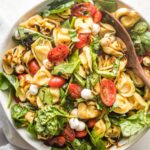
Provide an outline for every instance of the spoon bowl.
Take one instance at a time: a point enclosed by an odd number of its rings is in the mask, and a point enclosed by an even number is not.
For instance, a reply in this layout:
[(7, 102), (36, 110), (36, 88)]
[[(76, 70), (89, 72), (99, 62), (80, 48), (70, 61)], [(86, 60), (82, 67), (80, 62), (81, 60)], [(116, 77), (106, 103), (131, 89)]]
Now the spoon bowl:
[(127, 67), (133, 70), (134, 73), (139, 76), (146, 86), (150, 89), (150, 80), (149, 78), (145, 73), (140, 63), (136, 54), (136, 49), (135, 51), (134, 45), (130, 36), (128, 32), (127, 31), (119, 21), (110, 13), (106, 11), (104, 11), (104, 15), (107, 15), (111, 21), (111, 22), (116, 29), (117, 33), (117, 34), (124, 42), (127, 48), (127, 54), (126, 52), (128, 60)]

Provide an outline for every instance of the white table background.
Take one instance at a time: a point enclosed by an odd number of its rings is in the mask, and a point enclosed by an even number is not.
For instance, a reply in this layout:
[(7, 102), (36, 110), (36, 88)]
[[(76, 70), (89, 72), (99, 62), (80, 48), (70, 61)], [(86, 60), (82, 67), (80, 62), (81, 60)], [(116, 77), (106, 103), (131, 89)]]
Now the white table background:
[[(0, 0), (0, 50), (3, 43), (3, 37), (5, 37), (9, 32), (11, 28), (17, 20), (19, 18), (26, 12), (32, 8), (32, 7), (38, 3), (39, 3), (43, 0)], [(148, 0), (121, 0), (123, 1), (134, 7), (137, 10), (150, 22), (150, 1)], [(145, 136), (140, 139), (137, 143), (127, 150), (150, 150), (150, 130)], [(1, 119), (0, 122), (0, 150), (14, 150), (18, 149), (9, 145), (1, 129)], [(5, 146), (6, 145), (8, 146)]]

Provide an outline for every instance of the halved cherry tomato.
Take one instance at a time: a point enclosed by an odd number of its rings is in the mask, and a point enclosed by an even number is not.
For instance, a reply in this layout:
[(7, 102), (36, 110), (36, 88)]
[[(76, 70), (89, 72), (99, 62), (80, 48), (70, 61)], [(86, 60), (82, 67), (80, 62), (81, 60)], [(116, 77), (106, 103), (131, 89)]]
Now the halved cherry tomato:
[(36, 60), (32, 60), (29, 65), (29, 70), (31, 74), (35, 75), (40, 68)]
[(97, 10), (95, 14), (93, 16), (93, 21), (96, 23), (100, 22), (102, 18), (102, 13), (101, 12)]
[(55, 76), (56, 77), (52, 77), (52, 80), (51, 78), (48, 84), (50, 87), (54, 87), (59, 88), (63, 86), (65, 82), (65, 79), (64, 78)]
[(55, 63), (63, 61), (68, 55), (69, 53), (69, 47), (67, 45), (63, 44), (59, 44), (59, 45), (52, 49), (48, 54), (48, 60), (52, 62), (56, 62)]
[(80, 98), (81, 97), (81, 93), (82, 89), (78, 84), (73, 84), (73, 83), (69, 85), (69, 93), (72, 98)]
[(116, 99), (116, 90), (114, 82), (108, 79), (105, 79), (104, 77), (100, 83), (100, 95), (103, 102), (106, 106), (112, 106), (114, 103)]
[(20, 79), (26, 74), (20, 74), (17, 76), (18, 80), (22, 80)]
[(96, 123), (96, 119), (91, 119), (89, 120), (88, 120), (87, 124), (88, 128), (93, 128)]
[(46, 140), (44, 143), (49, 146), (57, 146), (61, 147), (65, 145), (66, 141), (66, 139), (62, 136), (59, 136), (55, 137), (51, 139)]
[(63, 136), (65, 137), (66, 141), (72, 142), (75, 138), (75, 131), (72, 129), (71, 128), (69, 125), (67, 125), (63, 132)]
[(88, 33), (83, 33), (85, 34), (80, 34), (78, 38), (79, 40), (80, 41), (75, 44), (75, 47), (79, 49), (82, 48), (90, 42), (90, 37), (89, 39), (90, 34)]
[(85, 2), (78, 4), (74, 5), (74, 7), (72, 9), (72, 15), (79, 17), (82, 16), (90, 16), (92, 17), (94, 22), (97, 23), (100, 21), (101, 21), (102, 17), (102, 13), (99, 11), (97, 7), (90, 3), (87, 2), (83, 3)]
[(83, 137), (87, 136), (87, 131), (85, 130), (83, 131), (77, 131), (75, 134), (76, 138), (85, 138)]

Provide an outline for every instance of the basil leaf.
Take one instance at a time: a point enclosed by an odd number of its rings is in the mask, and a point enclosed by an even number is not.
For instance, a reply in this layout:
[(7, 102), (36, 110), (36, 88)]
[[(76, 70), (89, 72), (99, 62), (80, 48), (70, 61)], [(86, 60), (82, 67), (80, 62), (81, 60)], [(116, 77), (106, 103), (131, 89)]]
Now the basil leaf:
[(74, 29), (69, 29), (69, 34), (71, 38), (72, 42), (78, 42), (79, 40), (77, 36), (76, 30)]

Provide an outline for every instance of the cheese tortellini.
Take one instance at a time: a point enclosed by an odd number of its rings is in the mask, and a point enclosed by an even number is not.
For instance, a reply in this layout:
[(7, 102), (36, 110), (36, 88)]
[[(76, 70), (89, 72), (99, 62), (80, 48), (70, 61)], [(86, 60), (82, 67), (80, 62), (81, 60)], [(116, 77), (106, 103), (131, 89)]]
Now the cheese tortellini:
[(132, 107), (132, 109), (140, 110), (141, 109), (145, 108), (147, 104), (143, 98), (142, 98), (140, 94), (139, 96), (139, 94), (135, 92), (134, 95), (128, 98), (130, 103), (131, 103)]
[(33, 43), (31, 47), (32, 47), (32, 52), (35, 58), (41, 67), (43, 65), (43, 61), (47, 59), (48, 53), (52, 48), (51, 43), (49, 40), (41, 38), (38, 39)]
[(116, 87), (118, 91), (122, 96), (126, 97), (130, 97), (134, 94), (135, 90), (135, 87), (133, 82), (129, 76), (128, 74), (127, 76), (127, 74), (123, 72), (118, 76), (117, 81)]
[(96, 108), (95, 102), (90, 102), (92, 101), (85, 103), (79, 103), (78, 108), (78, 117), (81, 119), (90, 119), (98, 117), (100, 115), (100, 111)]
[(112, 55), (118, 57), (122, 57), (124, 52), (127, 50), (125, 43), (118, 37), (113, 36), (115, 35), (109, 34), (105, 34), (105, 36), (101, 39), (101, 43), (100, 41), (103, 51), (107, 54)]
[(131, 104), (126, 97), (124, 97), (119, 94), (116, 95), (116, 100), (113, 106), (114, 109), (113, 110), (114, 112), (120, 114), (124, 114), (128, 112), (128, 111), (132, 109), (132, 105)]
[(19, 45), (14, 48), (7, 50), (4, 55), (2, 64), (4, 71), (8, 74), (12, 74), (15, 70), (15, 68), (16, 66), (21, 64), (22, 58), (22, 57), (26, 51), (26, 50), (23, 46)]
[(47, 70), (43, 65), (34, 76), (32, 82), (32, 84), (34, 84), (38, 86), (42, 86), (47, 85), (52, 76), (48, 70)]
[(83, 48), (83, 52), (79, 55), (79, 58), (84, 69), (87, 74), (90, 74), (88, 73), (93, 71), (92, 66), (92, 60), (91, 51), (90, 47), (86, 46)]
[(126, 8), (121, 8), (117, 10), (114, 14), (115, 17), (119, 20), (120, 20), (120, 21), (123, 25), (125, 28), (130, 29), (132, 27), (139, 21), (140, 17), (138, 13), (133, 10)]
[(70, 38), (69, 32), (67, 28), (61, 28), (57, 27), (59, 28), (55, 28), (53, 32), (53, 34), (55, 45), (57, 45), (61, 43), (66, 44), (68, 45), (71, 41), (71, 36)]

